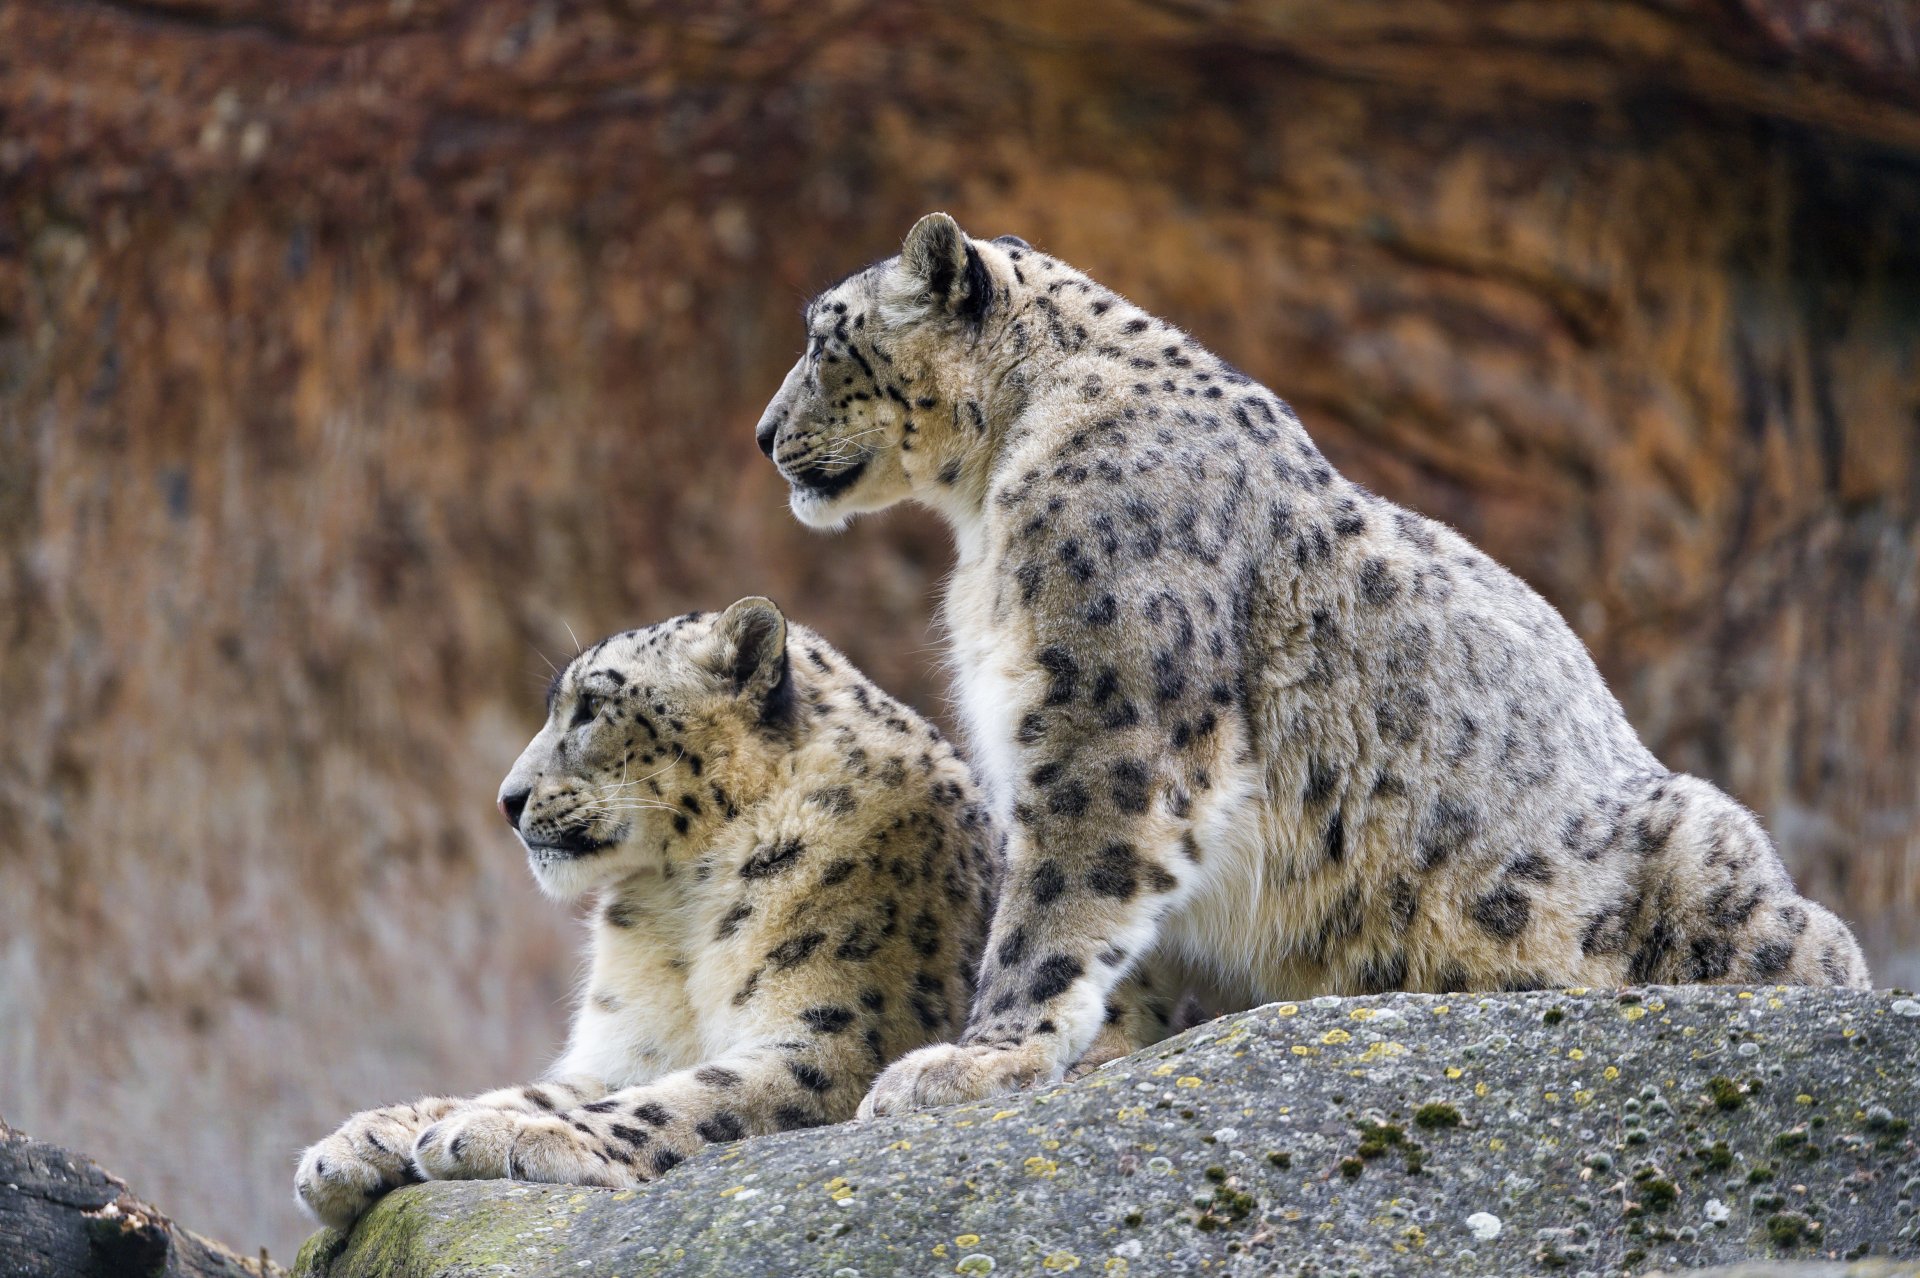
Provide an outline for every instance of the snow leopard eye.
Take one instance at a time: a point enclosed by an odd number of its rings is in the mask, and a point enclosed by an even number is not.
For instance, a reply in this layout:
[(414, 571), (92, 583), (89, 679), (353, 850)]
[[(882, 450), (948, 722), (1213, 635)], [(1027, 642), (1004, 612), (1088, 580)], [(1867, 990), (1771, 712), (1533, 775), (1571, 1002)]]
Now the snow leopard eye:
[(591, 722), (598, 714), (603, 702), (602, 698), (593, 694), (582, 694), (577, 702), (574, 713), (568, 726), (570, 730), (583, 726)]

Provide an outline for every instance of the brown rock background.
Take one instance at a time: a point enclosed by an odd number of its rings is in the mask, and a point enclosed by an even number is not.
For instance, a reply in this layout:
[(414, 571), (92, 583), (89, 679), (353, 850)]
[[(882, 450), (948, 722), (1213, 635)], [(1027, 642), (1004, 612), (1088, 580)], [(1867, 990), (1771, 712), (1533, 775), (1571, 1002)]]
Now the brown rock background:
[(1335, 460), (1381, 492), (1455, 523), (1547, 593), (1594, 647), (1636, 723), (1670, 764), (1712, 777), (1762, 813), (1804, 885), (1856, 921), (1886, 984), (1920, 977), (1920, 9), (1910, 0), (1575, 0), (913, 4), (832, 1), (12, 0), (0, 28), (0, 1113), (124, 1169), (186, 1222), (285, 1256), (303, 1229), (289, 1201), (293, 1153), (353, 1107), (525, 1077), (557, 1047), (576, 944), (489, 810), (495, 783), (537, 720), (539, 686), (572, 641), (756, 590), (774, 594), (923, 709), (944, 706), (928, 612), (949, 552), (929, 518), (898, 511), (826, 540), (792, 523), (749, 429), (802, 339), (795, 308), (816, 286), (890, 249), (918, 212), (945, 206), (980, 234), (1021, 233), (1183, 325), (1292, 400)]

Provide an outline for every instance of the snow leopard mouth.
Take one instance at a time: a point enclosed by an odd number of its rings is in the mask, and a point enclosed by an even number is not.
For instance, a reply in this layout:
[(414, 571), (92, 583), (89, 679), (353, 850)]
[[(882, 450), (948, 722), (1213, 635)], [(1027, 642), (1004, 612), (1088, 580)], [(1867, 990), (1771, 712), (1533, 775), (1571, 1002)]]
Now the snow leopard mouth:
[(620, 830), (614, 837), (596, 838), (581, 832), (565, 832), (557, 839), (541, 841), (523, 840), (530, 856), (536, 860), (551, 861), (581, 858), (594, 855), (616, 846), (626, 831)]
[(840, 470), (831, 471), (819, 466), (809, 466), (794, 472), (787, 477), (792, 485), (815, 497), (829, 499), (847, 491), (862, 477), (869, 463), (870, 458), (863, 458)]

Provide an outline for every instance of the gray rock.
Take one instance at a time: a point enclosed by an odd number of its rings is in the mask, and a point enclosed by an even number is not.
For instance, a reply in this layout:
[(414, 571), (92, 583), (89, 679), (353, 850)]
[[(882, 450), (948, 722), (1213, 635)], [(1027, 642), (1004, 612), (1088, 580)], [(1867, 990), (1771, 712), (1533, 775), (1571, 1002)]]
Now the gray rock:
[(707, 1150), (652, 1186), (621, 1192), (498, 1182), (425, 1184), (393, 1193), (348, 1236), (323, 1231), (304, 1247), (296, 1271), (305, 1278), (500, 1275), (819, 1275), (1121, 1273), (1638, 1273), (1762, 1259), (1809, 1262), (1920, 1257), (1915, 1214), (1920, 1182), (1914, 1131), (1920, 1020), (1893, 1012), (1893, 995), (1797, 989), (1704, 987), (1625, 991), (1323, 999), (1272, 1005), (1212, 1022), (1066, 1086), (916, 1116), (770, 1137)]
[(134, 1196), (125, 1182), (83, 1155), (34, 1139), (0, 1121), (0, 1278), (282, 1278), (283, 1271), (266, 1260), (238, 1256), (220, 1244), (178, 1226), (164, 1214)]

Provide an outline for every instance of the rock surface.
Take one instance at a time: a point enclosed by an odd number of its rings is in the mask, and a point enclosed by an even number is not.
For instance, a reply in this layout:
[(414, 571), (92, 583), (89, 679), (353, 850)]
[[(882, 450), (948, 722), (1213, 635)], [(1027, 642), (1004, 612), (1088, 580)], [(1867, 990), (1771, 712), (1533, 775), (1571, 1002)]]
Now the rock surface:
[(280, 1278), (284, 1271), (262, 1260), (240, 1257), (219, 1244), (177, 1226), (164, 1215), (132, 1195), (126, 1183), (82, 1155), (31, 1138), (0, 1121), (0, 1278)]
[(1913, 1122), (1920, 1099), (1920, 1002), (1906, 996), (1779, 989), (1657, 988), (1635, 991), (1324, 999), (1272, 1005), (1215, 1021), (1064, 1087), (916, 1116), (772, 1137), (708, 1151), (648, 1188), (619, 1191), (488, 1182), (412, 1186), (383, 1201), (350, 1236), (326, 1231), (309, 1240), (295, 1269), (300, 1278), (465, 1278), (469, 1275), (823, 1275), (1117, 1273), (1640, 1273), (1755, 1260), (1827, 1263), (1873, 1257), (1876, 1274), (1903, 1272), (1920, 1253), (1914, 1214), (1920, 1179)]

